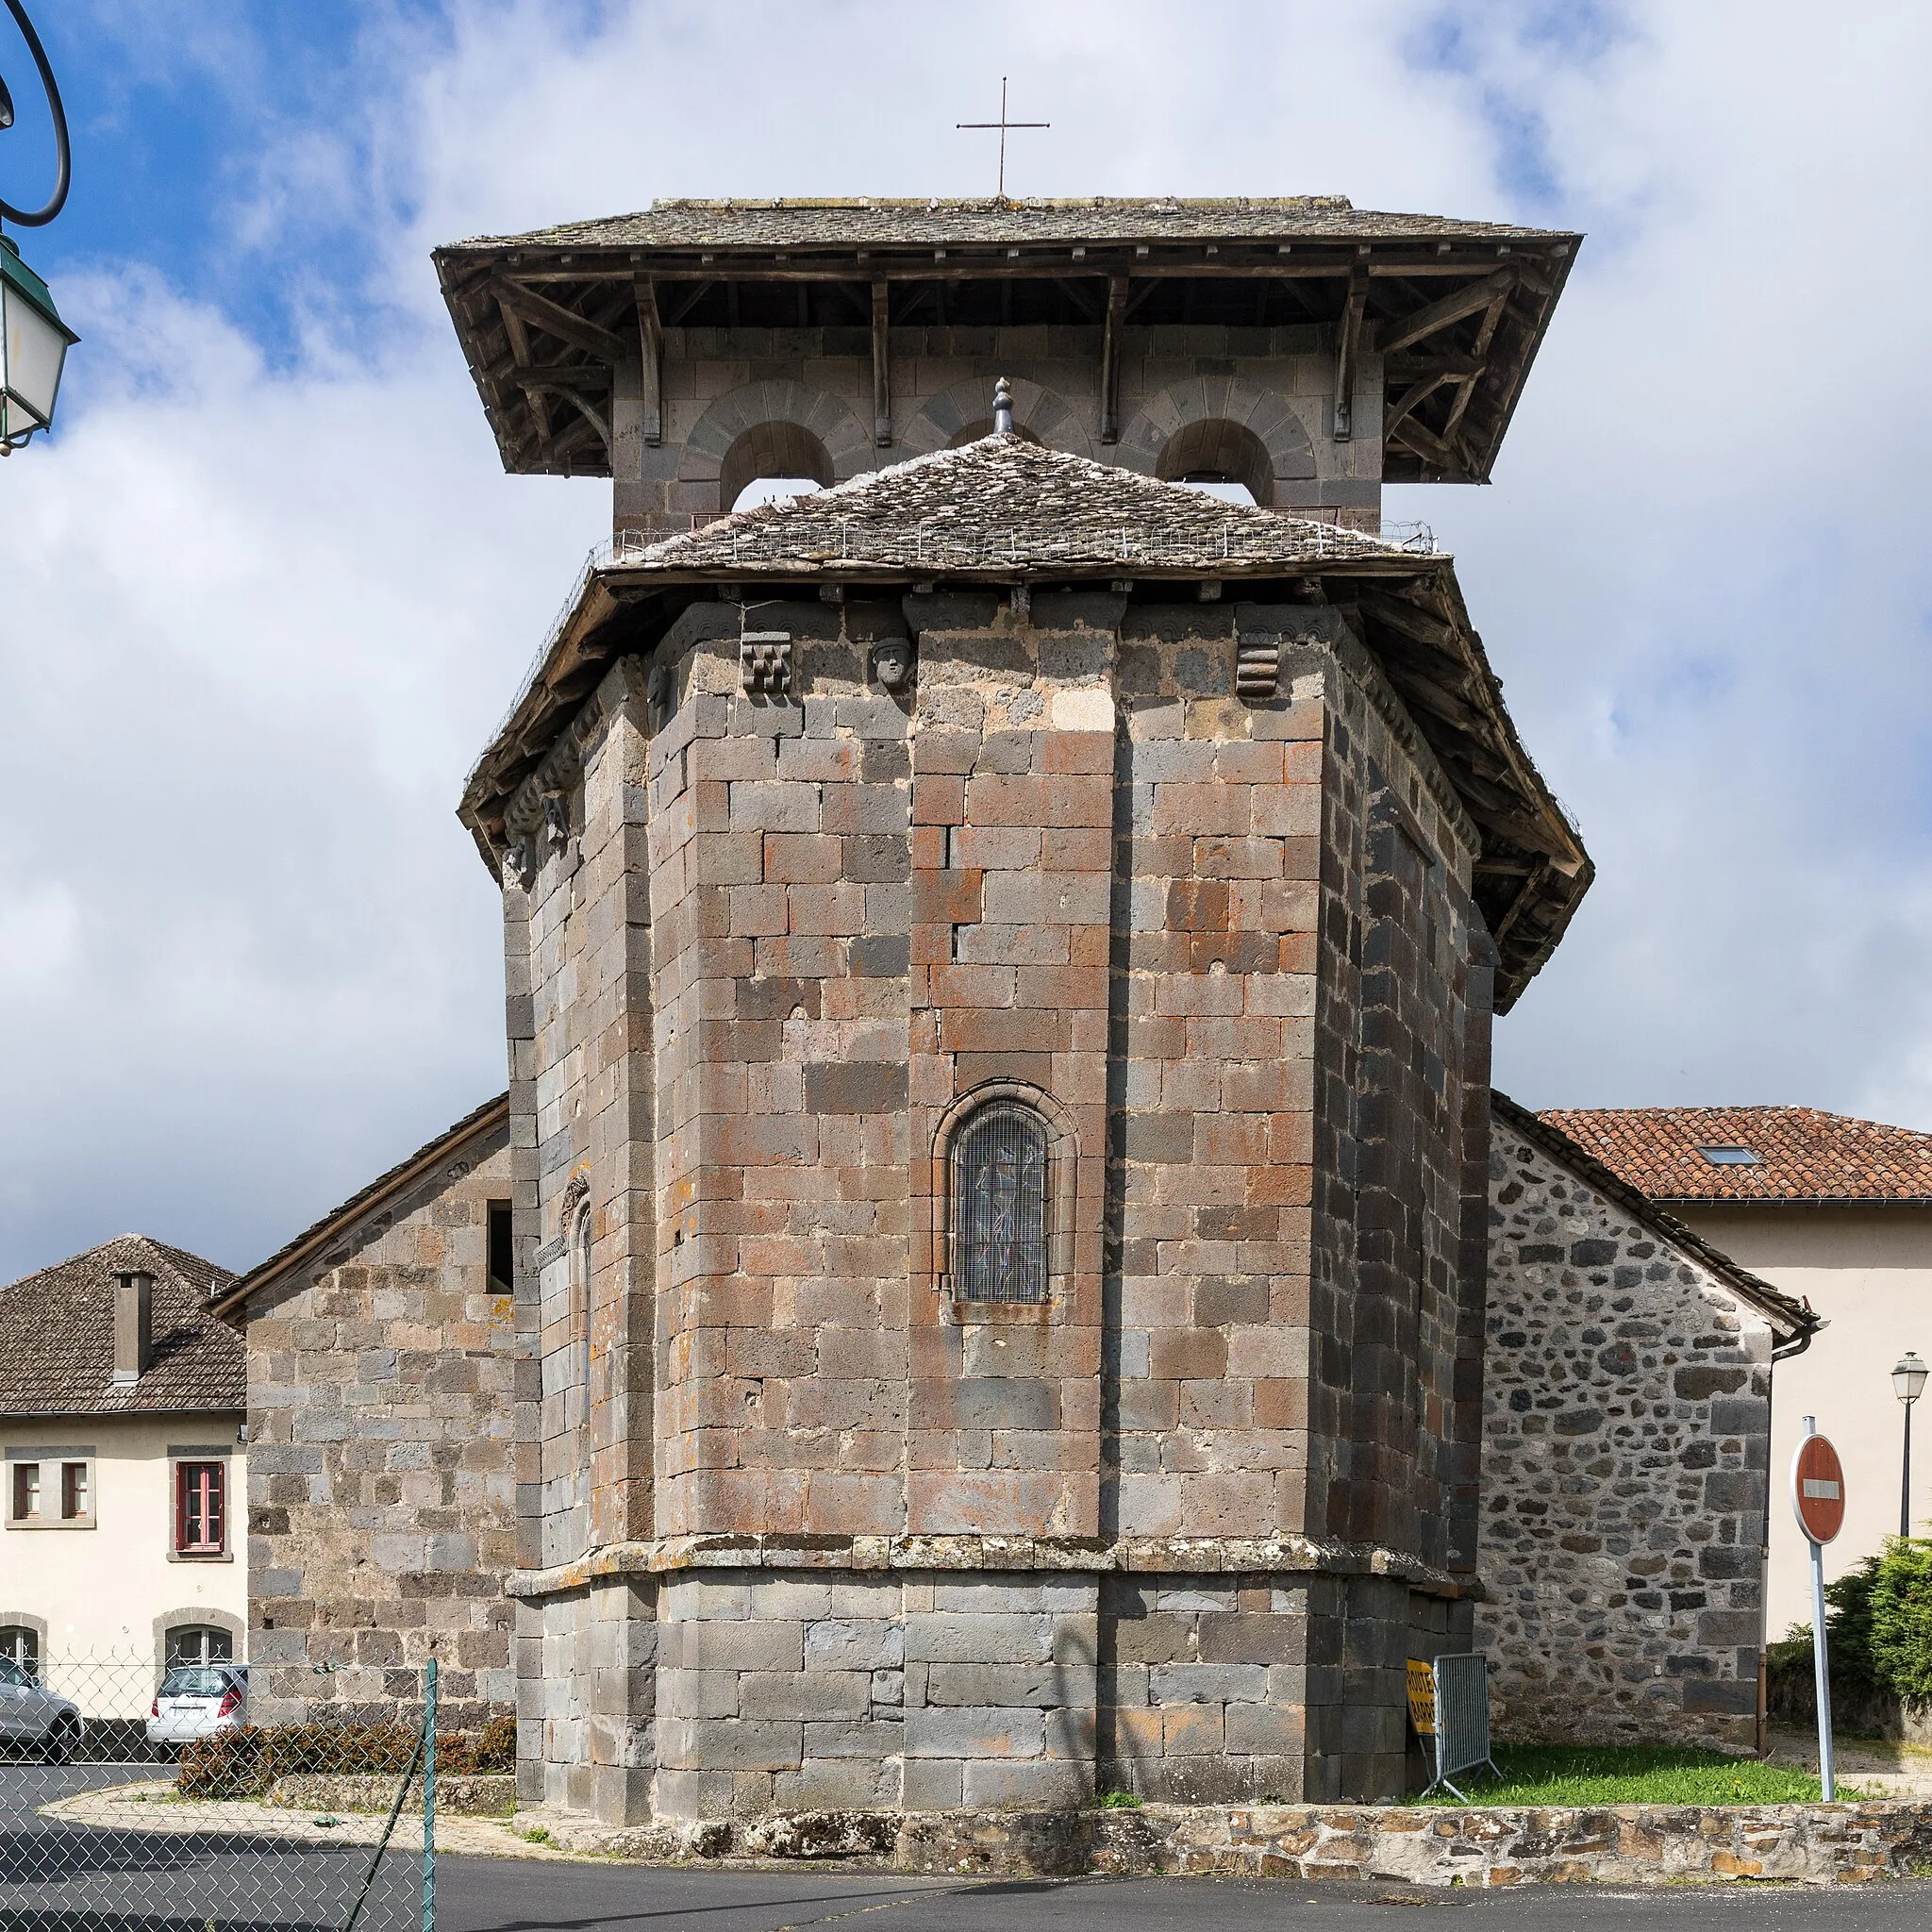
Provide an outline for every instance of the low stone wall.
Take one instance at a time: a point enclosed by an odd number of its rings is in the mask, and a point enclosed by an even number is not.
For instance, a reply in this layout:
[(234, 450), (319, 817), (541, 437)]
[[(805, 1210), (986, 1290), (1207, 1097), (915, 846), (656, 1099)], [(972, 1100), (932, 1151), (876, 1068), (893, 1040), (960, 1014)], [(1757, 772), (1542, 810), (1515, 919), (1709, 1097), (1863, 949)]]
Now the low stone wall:
[(747, 1826), (719, 1821), (612, 1829), (535, 1813), (519, 1814), (518, 1825), (543, 1825), (558, 1847), (649, 1861), (841, 1859), (925, 1874), (1153, 1875), (1162, 1874), (1396, 1880), (1426, 1887), (1496, 1887), (1529, 1882), (1665, 1883), (1758, 1880), (1832, 1884), (1932, 1873), (1932, 1801), (1755, 1807), (1146, 1807), (1135, 1809), (1035, 1812), (960, 1810), (925, 1812), (827, 1811), (783, 1814)]
[[(396, 1798), (397, 1780), (394, 1775), (291, 1774), (277, 1778), (264, 1802), (275, 1807), (306, 1811), (386, 1813)], [(435, 1789), (438, 1812), (452, 1815), (507, 1817), (515, 1809), (515, 1776), (508, 1774), (481, 1774), (439, 1773)], [(412, 1781), (406, 1804), (412, 1811), (421, 1812), (421, 1784)]]

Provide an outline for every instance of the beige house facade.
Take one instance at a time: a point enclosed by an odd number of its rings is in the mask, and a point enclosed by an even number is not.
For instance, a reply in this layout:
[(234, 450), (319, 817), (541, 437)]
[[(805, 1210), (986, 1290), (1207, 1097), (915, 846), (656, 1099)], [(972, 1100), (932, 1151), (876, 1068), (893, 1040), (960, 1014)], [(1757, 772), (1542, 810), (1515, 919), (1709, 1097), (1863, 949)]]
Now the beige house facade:
[(95, 1719), (141, 1717), (168, 1661), (245, 1660), (247, 1603), (243, 1513), (247, 1455), (241, 1344), (208, 1311), (208, 1294), (230, 1277), (210, 1262), (147, 1238), (128, 1235), (0, 1289), (0, 1454), (4, 1454), (4, 1529), (0, 1529), (0, 1652)]
[[(1826, 1552), (1827, 1578), (1855, 1567), (1900, 1528), (1905, 1411), (1891, 1391), (1890, 1370), (1908, 1349), (1932, 1360), (1932, 1134), (1802, 1108), (1569, 1109), (1543, 1116), (1740, 1265), (1810, 1305), (1825, 1324), (1805, 1350), (1780, 1362), (1773, 1418), (1766, 1624), (1771, 1637), (1811, 1616), (1806, 1544), (1786, 1499), (1787, 1475), (1807, 1414), (1833, 1441), (1846, 1468), (1845, 1528)], [(1932, 1403), (1920, 1415), (1907, 1508), (1913, 1532), (1924, 1536), (1932, 1524)]]

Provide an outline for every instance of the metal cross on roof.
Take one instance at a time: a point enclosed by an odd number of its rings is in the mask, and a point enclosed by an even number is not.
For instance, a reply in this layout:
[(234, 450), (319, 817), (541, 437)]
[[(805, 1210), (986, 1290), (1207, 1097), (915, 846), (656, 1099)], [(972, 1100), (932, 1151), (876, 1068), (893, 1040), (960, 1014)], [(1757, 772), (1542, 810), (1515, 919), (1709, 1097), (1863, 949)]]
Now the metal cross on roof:
[(1008, 77), (1003, 75), (1000, 119), (994, 123), (956, 124), (956, 130), (998, 130), (1000, 138), (997, 199), (1005, 201), (1004, 169), (1007, 133), (1014, 129), (1043, 129), (1051, 126), (1051, 123), (1011, 123), (1007, 116), (1008, 95)]

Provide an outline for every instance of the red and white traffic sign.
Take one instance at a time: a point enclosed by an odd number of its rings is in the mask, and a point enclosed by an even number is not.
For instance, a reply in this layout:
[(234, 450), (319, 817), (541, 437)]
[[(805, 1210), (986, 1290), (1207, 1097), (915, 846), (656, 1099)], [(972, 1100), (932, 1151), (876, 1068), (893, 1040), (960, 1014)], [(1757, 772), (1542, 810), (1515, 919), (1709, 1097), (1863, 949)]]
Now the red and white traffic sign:
[(1812, 1434), (1802, 1438), (1793, 1459), (1791, 1474), (1791, 1498), (1799, 1524), (1808, 1540), (1815, 1544), (1828, 1543), (1840, 1533), (1845, 1514), (1845, 1488), (1842, 1468), (1835, 1448), (1824, 1435)]

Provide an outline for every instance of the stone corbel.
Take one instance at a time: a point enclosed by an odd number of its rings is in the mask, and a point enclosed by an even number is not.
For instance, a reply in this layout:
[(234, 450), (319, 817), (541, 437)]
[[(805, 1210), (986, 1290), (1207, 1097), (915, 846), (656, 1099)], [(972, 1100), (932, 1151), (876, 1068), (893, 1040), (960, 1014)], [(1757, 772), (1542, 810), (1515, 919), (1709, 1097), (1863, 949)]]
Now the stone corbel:
[(1239, 638), (1235, 682), (1236, 696), (1244, 703), (1252, 706), (1271, 702), (1277, 695), (1280, 675), (1282, 641), (1278, 636), (1251, 635)]
[(743, 632), (741, 637), (741, 675), (742, 691), (751, 694), (782, 695), (791, 689), (792, 666), (792, 641), (790, 633), (777, 631)]
[(584, 768), (584, 748), (601, 719), (601, 708), (593, 697), (519, 789), (506, 815), (505, 828), (510, 859), (522, 887), (528, 891), (541, 868), (546, 850), (561, 851), (571, 837), (569, 797)]

